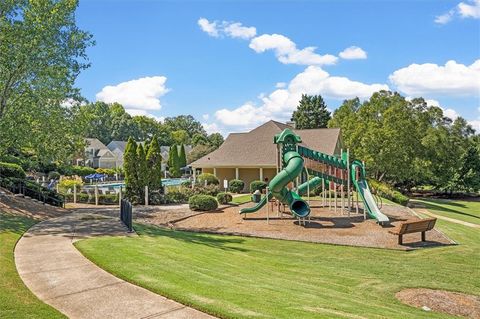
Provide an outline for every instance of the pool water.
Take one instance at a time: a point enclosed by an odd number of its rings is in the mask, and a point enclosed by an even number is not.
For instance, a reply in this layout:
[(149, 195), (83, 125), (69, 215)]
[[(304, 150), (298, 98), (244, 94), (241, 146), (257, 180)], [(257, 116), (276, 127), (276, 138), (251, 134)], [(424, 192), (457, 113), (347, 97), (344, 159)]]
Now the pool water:
[[(188, 179), (184, 178), (165, 178), (167, 179), (162, 179), (162, 185), (165, 186), (177, 186), (181, 185), (184, 181), (188, 181)], [(125, 188), (125, 183), (123, 182), (113, 182), (109, 183), (105, 183), (99, 184), (98, 185), (99, 188), (114, 189)], [(82, 189), (89, 188), (93, 188), (96, 186), (94, 185), (86, 185), (82, 187), (84, 188)]]

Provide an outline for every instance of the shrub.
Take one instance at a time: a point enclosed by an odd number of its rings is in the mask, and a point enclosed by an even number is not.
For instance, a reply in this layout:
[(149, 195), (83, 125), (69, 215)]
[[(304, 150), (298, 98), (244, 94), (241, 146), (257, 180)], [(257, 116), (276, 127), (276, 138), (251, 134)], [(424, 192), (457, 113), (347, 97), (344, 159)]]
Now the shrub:
[(224, 192), (219, 192), (216, 197), (218, 202), (221, 204), (227, 204), (231, 202), (233, 198), (231, 194)]
[(215, 177), (215, 175), (208, 173), (202, 173), (197, 177), (197, 181), (200, 185), (204, 185), (206, 181), (207, 185), (219, 185), (219, 181), (217, 177)]
[(58, 186), (59, 186), (59, 190), (64, 193), (69, 189), (73, 190), (75, 184), (77, 187), (77, 191), (78, 193), (81, 189), (81, 187), (83, 184), (80, 180), (70, 179), (63, 178), (59, 183)]
[(229, 191), (235, 193), (239, 193), (243, 191), (245, 184), (242, 180), (236, 179), (234, 179), (229, 181)]
[(264, 182), (259, 180), (255, 180), (250, 183), (250, 192), (252, 193), (256, 191), (257, 190), (261, 191), (264, 190), (268, 186), (267, 183)]
[(85, 176), (96, 173), (95, 169), (94, 169), (90, 167), (78, 166), (72, 166), (72, 170), (71, 168), (73, 174), (76, 175), (84, 177)]
[(373, 189), (373, 191), (376, 191), (377, 195), (390, 200), (401, 205), (405, 206), (408, 204), (409, 198), (393, 188), (389, 185), (385, 183), (379, 182), (375, 180), (370, 179), (368, 182)]
[(48, 176), (48, 180), (54, 179), (52, 180), (58, 180), (60, 177), (60, 173), (56, 171), (52, 171), (50, 172), (49, 172)]
[(4, 177), (12, 177), (16, 178), (23, 179), (26, 177), (25, 171), (22, 168), (22, 167), (17, 164), (0, 162), (0, 175)]
[(187, 203), (189, 195), (180, 188), (172, 188), (174, 189), (169, 189), (167, 193), (164, 196), (164, 203), (168, 204), (172, 204)]
[(190, 180), (186, 180), (182, 182), (181, 185), (183, 187), (191, 187), (192, 183)]
[(100, 174), (104, 174), (110, 176), (114, 176), (115, 174), (115, 170), (113, 169), (99, 168), (98, 167), (95, 171)]
[(207, 195), (195, 195), (189, 198), (189, 206), (191, 210), (207, 211), (214, 210), (218, 208), (218, 203), (214, 196)]

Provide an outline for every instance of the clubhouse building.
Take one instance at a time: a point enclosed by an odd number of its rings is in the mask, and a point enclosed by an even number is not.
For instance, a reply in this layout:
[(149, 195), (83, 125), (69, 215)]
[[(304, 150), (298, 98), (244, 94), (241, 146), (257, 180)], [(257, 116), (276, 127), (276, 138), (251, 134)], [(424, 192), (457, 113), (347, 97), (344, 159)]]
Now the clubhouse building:
[(294, 128), (294, 124), (285, 124), (271, 120), (256, 128), (246, 133), (231, 133), (224, 142), (218, 149), (199, 159), (191, 164), (194, 174), (205, 173), (213, 173), (220, 181), (221, 186), (223, 186), (223, 180), (242, 179), (245, 183), (245, 190), (247, 190), (251, 182), (255, 180), (260, 180), (269, 181), (276, 175), (277, 163), (277, 147), (273, 142), (274, 135), (283, 131), (284, 129), (289, 128), (301, 137), (302, 141), (301, 145), (331, 155), (340, 155), (342, 147), (342, 141), (340, 129), (336, 128), (309, 129), (299, 130)]

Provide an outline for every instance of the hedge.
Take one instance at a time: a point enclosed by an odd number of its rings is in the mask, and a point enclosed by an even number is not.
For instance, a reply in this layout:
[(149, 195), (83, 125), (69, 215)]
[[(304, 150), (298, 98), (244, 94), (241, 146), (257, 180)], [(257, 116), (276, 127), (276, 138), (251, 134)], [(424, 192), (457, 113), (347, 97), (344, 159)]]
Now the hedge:
[(268, 184), (264, 182), (259, 180), (255, 180), (250, 183), (250, 192), (252, 193), (256, 191), (257, 190), (261, 191), (265, 189), (268, 185)]
[(219, 185), (219, 181), (217, 177), (215, 177), (215, 175), (208, 173), (201, 173), (197, 178), (197, 182), (202, 185), (204, 185), (206, 181), (207, 185)]
[(229, 181), (229, 191), (233, 193), (239, 193), (243, 191), (245, 185), (244, 181), (238, 179), (234, 179)]
[(59, 172), (55, 171), (50, 171), (52, 172), (49, 172), (48, 176), (48, 180), (56, 180), (60, 179), (60, 175), (61, 176)]
[(226, 204), (230, 203), (233, 199), (232, 195), (228, 193), (224, 192), (219, 192), (216, 197), (218, 202), (221, 204)]
[(26, 176), (25, 172), (20, 165), (11, 163), (0, 162), (0, 177), (12, 177), (22, 179), (24, 179)]
[[(98, 197), (99, 204), (108, 205), (115, 205), (119, 203), (119, 199), (118, 194), (99, 194)], [(94, 194), (88, 195), (90, 194), (82, 193), (77, 193), (77, 203), (95, 203), (95, 198)], [(73, 197), (74, 197), (73, 193), (69, 193), (64, 195), (66, 201), (73, 202)]]
[(90, 167), (78, 166), (72, 166), (71, 170), (73, 175), (76, 175), (84, 177), (85, 176), (96, 173), (96, 170)]
[(405, 206), (408, 204), (409, 198), (393, 188), (389, 185), (385, 183), (379, 182), (375, 180), (371, 179), (368, 180), (369, 184), (378, 195), (401, 205)]
[(189, 198), (189, 206), (191, 210), (207, 211), (214, 210), (218, 208), (218, 203), (214, 196), (207, 195), (195, 195)]

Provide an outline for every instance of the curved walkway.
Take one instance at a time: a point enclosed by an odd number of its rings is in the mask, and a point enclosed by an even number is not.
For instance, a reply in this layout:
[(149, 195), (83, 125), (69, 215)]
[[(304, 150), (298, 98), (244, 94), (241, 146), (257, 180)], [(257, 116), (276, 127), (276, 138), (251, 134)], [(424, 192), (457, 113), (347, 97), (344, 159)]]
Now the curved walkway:
[(18, 242), (15, 249), (15, 262), (20, 276), (27, 286), (39, 299), (52, 306), (71, 318), (197, 318), (201, 319), (213, 317), (186, 306), (124, 281), (110, 274), (98, 267), (87, 259), (71, 244), (77, 240), (94, 236), (109, 235), (127, 235), (126, 228), (119, 222), (118, 218), (112, 216), (113, 212), (94, 213), (94, 210), (79, 210), (67, 215), (42, 222), (31, 228)]
[(440, 219), (454, 223), (469, 227), (476, 228), (480, 228), (480, 225), (456, 219), (438, 215), (439, 214), (435, 214), (426, 209), (416, 209), (418, 208), (414, 209), (416, 212)]

